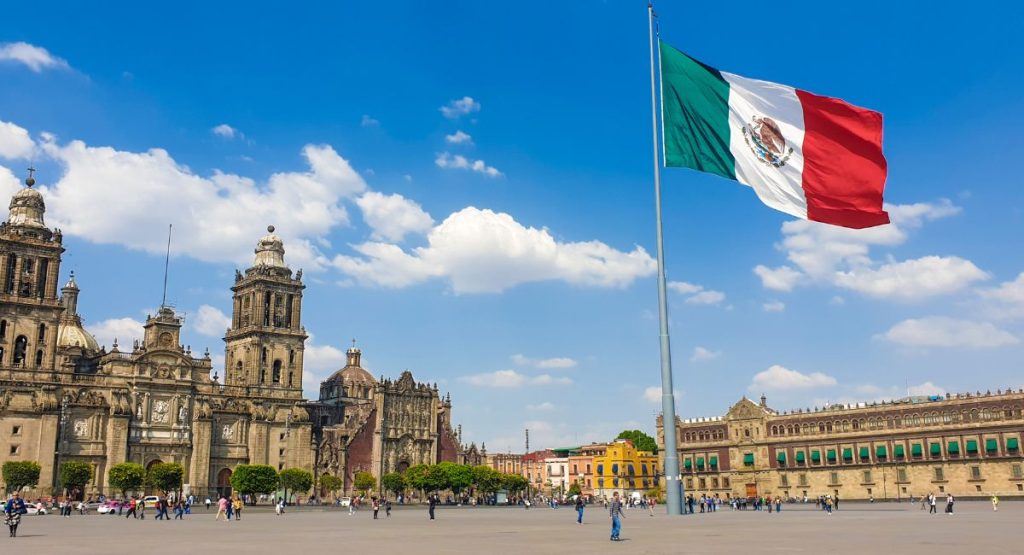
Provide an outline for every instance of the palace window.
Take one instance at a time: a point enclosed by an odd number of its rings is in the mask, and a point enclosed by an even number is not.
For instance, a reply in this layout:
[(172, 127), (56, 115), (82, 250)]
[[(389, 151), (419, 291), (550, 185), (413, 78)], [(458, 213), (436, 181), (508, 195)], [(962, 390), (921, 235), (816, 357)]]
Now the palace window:
[(704, 478), (699, 478), (699, 488), (702, 490), (706, 489), (706, 479)]
[(730, 482), (729, 478), (725, 477), (727, 478), (723, 478), (723, 487), (727, 488), (730, 487)]
[(907, 471), (904, 469), (897, 469), (897, 481), (900, 482), (907, 482)]
[(686, 478), (686, 487), (689, 491), (693, 489), (693, 479), (691, 478)]
[(1021, 479), (1024, 475), (1024, 471), (1021, 464), (1012, 464), (1011, 467), (1011, 474), (1014, 479)]
[(934, 470), (934, 480), (937, 481), (943, 481), (944, 479), (944, 472), (942, 467), (935, 467)]
[(799, 483), (800, 486), (806, 486), (808, 485), (808, 481), (806, 473), (802, 473), (798, 475)]
[(866, 483), (872, 483), (872, 471), (870, 470), (866, 470), (864, 471), (863, 472), (863, 482)]
[(838, 472), (831, 472), (830, 475), (830, 484), (839, 484), (839, 476)]
[(713, 488), (717, 489), (719, 486), (719, 479), (717, 478), (712, 478), (712, 488)]
[(981, 479), (981, 471), (980, 466), (972, 466), (971, 469), (971, 479), (976, 480)]
[(781, 486), (786, 487), (790, 486), (789, 485), (788, 475), (784, 473), (780, 475), (780, 482)]

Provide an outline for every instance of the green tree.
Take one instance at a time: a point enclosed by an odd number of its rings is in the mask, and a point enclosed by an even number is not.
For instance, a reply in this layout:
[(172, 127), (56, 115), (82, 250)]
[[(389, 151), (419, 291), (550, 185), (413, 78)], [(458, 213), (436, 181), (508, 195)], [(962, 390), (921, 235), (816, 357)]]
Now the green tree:
[(658, 449), (656, 441), (650, 436), (640, 430), (625, 430), (619, 434), (616, 439), (625, 439), (630, 440), (636, 449), (640, 451), (646, 451), (657, 455)]
[(276, 490), (279, 482), (278, 473), (271, 465), (250, 465), (244, 464), (237, 466), (231, 474), (230, 481), (232, 488), (241, 494), (252, 496), (256, 494), (271, 494)]
[(495, 493), (503, 487), (502, 475), (497, 470), (485, 465), (480, 465), (472, 468), (473, 479), (473, 483), (478, 491), (485, 493)]
[(407, 469), (404, 475), (405, 480), (409, 487), (419, 490), (424, 491), (428, 488), (429, 474), (431, 469), (431, 465), (422, 464), (418, 464)]
[(509, 493), (514, 494), (525, 490), (529, 484), (526, 478), (520, 475), (514, 474), (503, 474), (502, 479), (503, 487), (508, 490)]
[(662, 490), (660, 484), (647, 490), (645, 493), (646, 497), (652, 498), (660, 502), (662, 501)]
[(397, 496), (406, 488), (406, 480), (401, 474), (394, 472), (391, 473), (388, 473), (382, 476), (381, 481), (382, 485), (386, 491), (394, 493)]
[(34, 487), (38, 485), (41, 468), (39, 464), (33, 461), (8, 461), (3, 463), (2, 468), (2, 476), (8, 492), (16, 491), (26, 487)]
[(122, 497), (126, 497), (129, 490), (135, 491), (141, 488), (145, 482), (146, 474), (144, 467), (140, 464), (128, 462), (113, 465), (108, 472), (108, 482), (111, 487), (121, 492)]
[(582, 490), (580, 485), (578, 481), (573, 481), (566, 492), (568, 496), (577, 496), (581, 494)]
[(183, 482), (184, 470), (183, 466), (178, 463), (158, 463), (151, 466), (147, 474), (146, 482), (151, 486), (158, 489), (166, 494), (180, 489)]
[(61, 464), (59, 475), (61, 486), (70, 492), (76, 492), (76, 496), (81, 493), (87, 483), (89, 483), (93, 477), (93, 467), (91, 464), (79, 461), (69, 461)]
[(322, 490), (328, 492), (334, 497), (336, 497), (336, 492), (342, 489), (344, 485), (342, 479), (333, 475), (327, 474), (320, 477), (320, 485)]
[(309, 491), (313, 484), (313, 478), (311, 473), (303, 469), (297, 468), (284, 469), (279, 473), (280, 487), (284, 489), (285, 499), (288, 500), (288, 491), (290, 490), (294, 493), (305, 493)]
[(364, 471), (355, 472), (354, 479), (354, 486), (357, 491), (363, 492), (364, 495), (368, 494), (370, 491), (376, 488), (376, 479), (370, 472)]
[(442, 485), (437, 489), (451, 489), (456, 495), (460, 494), (462, 490), (473, 484), (473, 472), (470, 466), (446, 461), (436, 465), (436, 471), (441, 475)]

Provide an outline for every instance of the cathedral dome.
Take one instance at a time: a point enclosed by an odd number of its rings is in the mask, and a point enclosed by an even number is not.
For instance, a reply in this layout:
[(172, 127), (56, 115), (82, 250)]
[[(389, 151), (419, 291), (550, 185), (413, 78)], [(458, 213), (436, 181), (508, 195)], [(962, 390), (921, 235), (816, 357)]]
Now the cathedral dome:
[(43, 217), (45, 210), (45, 204), (41, 193), (33, 188), (34, 179), (30, 178), (26, 182), (27, 186), (13, 195), (9, 205), (8, 225), (46, 229)]
[(268, 234), (260, 239), (255, 250), (255, 259), (254, 266), (264, 266), (280, 268), (287, 268), (284, 261), (285, 250), (281, 238), (274, 233), (275, 229), (272, 225), (267, 228)]
[(347, 363), (345, 367), (335, 372), (327, 381), (339, 380), (344, 384), (374, 385), (378, 382), (369, 372), (360, 366), (361, 350), (353, 346), (346, 351), (347, 359)]
[(58, 328), (57, 343), (57, 348), (68, 347), (80, 347), (88, 350), (99, 351), (99, 346), (95, 338), (81, 326), (78, 322), (72, 321), (66, 321), (59, 324)]

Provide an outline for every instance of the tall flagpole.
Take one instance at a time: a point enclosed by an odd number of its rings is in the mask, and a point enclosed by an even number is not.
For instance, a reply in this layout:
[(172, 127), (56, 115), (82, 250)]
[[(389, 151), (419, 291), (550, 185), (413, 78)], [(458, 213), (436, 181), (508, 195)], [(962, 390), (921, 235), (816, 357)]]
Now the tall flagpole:
[(682, 506), (683, 494), (678, 456), (675, 420), (675, 409), (669, 335), (666, 284), (663, 241), (658, 126), (658, 108), (656, 95), (654, 17), (653, 4), (648, 3), (651, 83), (653, 156), (656, 220), (656, 229), (660, 334), (663, 427), (664, 445), (664, 472), (666, 488), (667, 512), (671, 515), (682, 515)]

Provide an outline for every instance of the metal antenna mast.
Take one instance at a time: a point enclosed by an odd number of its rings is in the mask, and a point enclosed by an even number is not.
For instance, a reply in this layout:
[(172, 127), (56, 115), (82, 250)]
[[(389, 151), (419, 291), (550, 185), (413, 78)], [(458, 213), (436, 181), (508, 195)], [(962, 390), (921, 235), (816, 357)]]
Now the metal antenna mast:
[(165, 268), (163, 284), (163, 293), (161, 305), (161, 309), (166, 306), (166, 301), (168, 277), (169, 265), (169, 255), (171, 243), (172, 224), (169, 224), (168, 231), (168, 237), (165, 261)]

